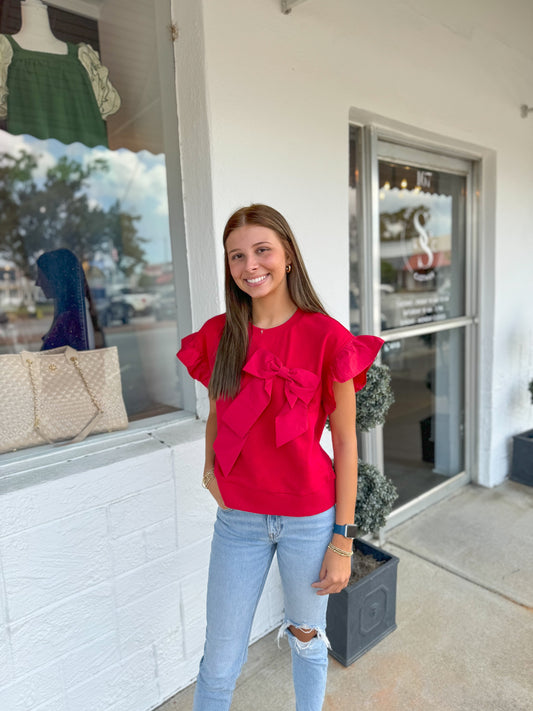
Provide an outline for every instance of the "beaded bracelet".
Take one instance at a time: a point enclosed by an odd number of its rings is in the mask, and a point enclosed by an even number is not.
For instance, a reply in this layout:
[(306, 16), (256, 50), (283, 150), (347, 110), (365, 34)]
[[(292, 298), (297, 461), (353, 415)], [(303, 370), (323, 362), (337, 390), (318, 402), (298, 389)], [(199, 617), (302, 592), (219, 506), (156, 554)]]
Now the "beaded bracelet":
[(349, 551), (346, 551), (336, 546), (332, 543), (330, 542), (327, 547), (334, 552), (339, 555), (343, 557), (352, 557), (353, 555), (353, 550)]
[(208, 489), (208, 488), (212, 481), (215, 477), (214, 470), (214, 468), (212, 468), (203, 473), (202, 484), (203, 488)]

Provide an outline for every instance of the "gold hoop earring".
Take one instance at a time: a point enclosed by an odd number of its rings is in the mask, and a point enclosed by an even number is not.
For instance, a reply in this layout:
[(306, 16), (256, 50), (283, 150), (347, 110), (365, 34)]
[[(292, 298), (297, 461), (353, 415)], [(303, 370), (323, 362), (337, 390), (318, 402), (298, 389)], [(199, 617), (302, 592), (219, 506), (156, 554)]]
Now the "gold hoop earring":
[(292, 269), (292, 264), (288, 264), (286, 267), (286, 273), (289, 274), (291, 273)]

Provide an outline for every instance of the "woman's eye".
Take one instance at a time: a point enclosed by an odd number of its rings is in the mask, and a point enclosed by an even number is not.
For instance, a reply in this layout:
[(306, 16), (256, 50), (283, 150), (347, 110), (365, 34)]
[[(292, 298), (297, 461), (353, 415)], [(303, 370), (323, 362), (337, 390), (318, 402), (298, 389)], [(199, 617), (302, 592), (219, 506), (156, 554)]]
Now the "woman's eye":
[(257, 252), (260, 253), (262, 253), (268, 251), (268, 248), (258, 248)]
[(233, 254), (231, 258), (232, 261), (236, 261), (238, 259), (243, 255), (240, 254)]

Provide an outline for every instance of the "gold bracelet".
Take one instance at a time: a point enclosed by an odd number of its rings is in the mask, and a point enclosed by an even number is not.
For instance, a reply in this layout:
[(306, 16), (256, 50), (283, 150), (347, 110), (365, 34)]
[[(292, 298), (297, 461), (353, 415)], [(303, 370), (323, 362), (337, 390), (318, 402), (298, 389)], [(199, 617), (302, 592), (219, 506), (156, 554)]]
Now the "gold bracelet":
[(212, 468), (204, 472), (202, 480), (202, 484), (203, 488), (208, 489), (208, 488), (211, 483), (214, 478), (215, 480), (214, 468)]
[(352, 557), (353, 555), (353, 550), (349, 551), (346, 551), (340, 548), (339, 548), (332, 543), (330, 542), (327, 547), (334, 552), (339, 555), (343, 557)]

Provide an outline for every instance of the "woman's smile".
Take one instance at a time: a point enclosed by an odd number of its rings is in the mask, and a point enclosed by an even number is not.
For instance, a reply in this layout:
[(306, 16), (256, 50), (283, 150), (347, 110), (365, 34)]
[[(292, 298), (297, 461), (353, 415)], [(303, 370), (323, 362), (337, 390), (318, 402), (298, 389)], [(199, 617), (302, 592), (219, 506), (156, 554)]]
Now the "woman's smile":
[(251, 285), (257, 285), (261, 284), (267, 279), (269, 275), (267, 274), (258, 277), (245, 279), (246, 282)]

